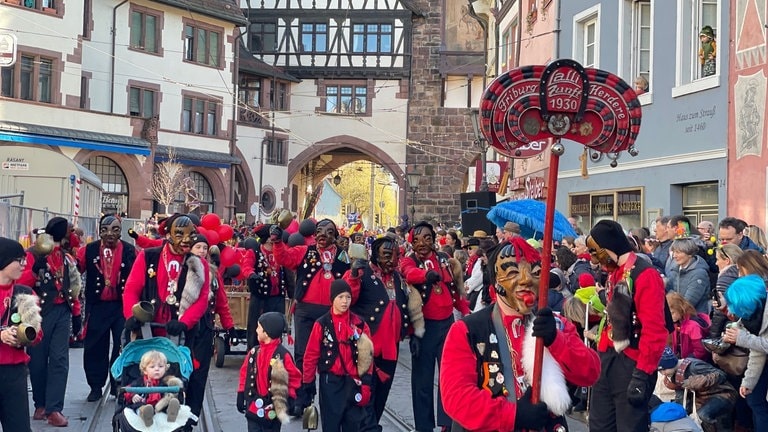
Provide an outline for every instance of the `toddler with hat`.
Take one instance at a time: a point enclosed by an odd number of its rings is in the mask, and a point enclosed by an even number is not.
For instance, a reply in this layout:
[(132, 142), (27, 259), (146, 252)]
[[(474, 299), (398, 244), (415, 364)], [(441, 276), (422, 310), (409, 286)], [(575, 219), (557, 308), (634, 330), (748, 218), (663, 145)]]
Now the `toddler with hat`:
[(296, 398), (296, 392), (301, 383), (301, 373), (296, 366), (290, 353), (282, 344), (282, 335), (286, 327), (286, 319), (281, 312), (266, 312), (259, 317), (256, 331), (259, 344), (249, 350), (241, 367), (237, 399), (237, 410), (245, 415), (248, 423), (248, 432), (279, 431), (282, 425), (290, 421), (289, 413)]

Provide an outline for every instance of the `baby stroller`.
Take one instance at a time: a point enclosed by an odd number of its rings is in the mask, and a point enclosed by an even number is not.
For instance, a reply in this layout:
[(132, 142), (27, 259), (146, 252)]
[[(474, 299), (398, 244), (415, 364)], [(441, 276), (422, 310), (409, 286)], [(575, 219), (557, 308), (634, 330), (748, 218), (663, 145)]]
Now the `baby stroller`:
[[(186, 384), (193, 369), (193, 365), (189, 348), (174, 344), (170, 339), (163, 337), (154, 337), (146, 339), (137, 339), (125, 345), (120, 355), (111, 367), (111, 373), (119, 385), (117, 390), (116, 411), (112, 421), (113, 431), (138, 432), (170, 432), (181, 431), (190, 419), (197, 420), (187, 405), (181, 405), (176, 421), (171, 423), (164, 412), (155, 413), (152, 426), (146, 426), (143, 421), (135, 411), (127, 406), (125, 400), (126, 386), (132, 382), (140, 376), (139, 366), (142, 355), (149, 350), (155, 350), (164, 353), (170, 365), (170, 369), (168, 373), (182, 379)], [(177, 393), (178, 401), (183, 404), (183, 387), (133, 387), (129, 389), (130, 393), (138, 394), (157, 393)]]

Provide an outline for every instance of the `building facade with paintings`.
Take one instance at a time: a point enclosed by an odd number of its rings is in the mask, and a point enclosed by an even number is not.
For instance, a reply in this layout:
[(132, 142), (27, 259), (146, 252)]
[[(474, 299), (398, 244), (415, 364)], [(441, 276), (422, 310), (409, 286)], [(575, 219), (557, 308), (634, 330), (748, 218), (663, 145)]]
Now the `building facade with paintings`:
[[(686, 214), (694, 224), (701, 220), (717, 222), (733, 209), (726, 207), (726, 189), (733, 194), (734, 184), (726, 179), (728, 131), (729, 36), (732, 23), (730, 3), (724, 0), (703, 0), (663, 2), (621, 0), (617, 2), (562, 2), (560, 20), (560, 57), (575, 59), (583, 65), (613, 72), (628, 83), (648, 83), (639, 98), (642, 105), (642, 124), (635, 144), (639, 153), (635, 158), (623, 153), (615, 162), (612, 154), (584, 153), (584, 146), (565, 141), (566, 152), (560, 162), (557, 209), (579, 218), (581, 228), (586, 230), (600, 219), (608, 218), (617, 220), (626, 228), (652, 226), (657, 216)], [(699, 55), (704, 43), (700, 36), (708, 25), (717, 43), (714, 55), (701, 62)]]
[(728, 83), (731, 103), (729, 112), (728, 143), (729, 168), (727, 181), (728, 187), (728, 213), (742, 218), (750, 223), (763, 227), (768, 226), (768, 214), (766, 210), (768, 187), (768, 155), (766, 151), (766, 128), (765, 113), (767, 94), (768, 59), (766, 53), (766, 35), (765, 30), (767, 6), (766, 1), (756, 0), (740, 0), (731, 2), (730, 14), (732, 49), (730, 53), (730, 74)]

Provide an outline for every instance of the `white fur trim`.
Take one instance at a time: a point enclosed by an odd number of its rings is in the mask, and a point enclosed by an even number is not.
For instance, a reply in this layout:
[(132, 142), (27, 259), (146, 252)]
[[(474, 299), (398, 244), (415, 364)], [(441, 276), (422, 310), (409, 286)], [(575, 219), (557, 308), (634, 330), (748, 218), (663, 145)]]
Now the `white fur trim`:
[(187, 258), (186, 263), (188, 269), (185, 284), (182, 293), (178, 313), (181, 317), (187, 309), (198, 300), (205, 281), (204, 267), (202, 262), (199, 257), (192, 255)]
[[(542, 366), (541, 381), (541, 390), (540, 395), (541, 401), (545, 403), (552, 414), (559, 415), (564, 415), (570, 406), (571, 400), (566, 384), (563, 372), (559, 364), (552, 356), (547, 347), (545, 346)], [(523, 346), (522, 362), (528, 384), (533, 382), (533, 375), (536, 338), (532, 336), (532, 320), (527, 324)]]

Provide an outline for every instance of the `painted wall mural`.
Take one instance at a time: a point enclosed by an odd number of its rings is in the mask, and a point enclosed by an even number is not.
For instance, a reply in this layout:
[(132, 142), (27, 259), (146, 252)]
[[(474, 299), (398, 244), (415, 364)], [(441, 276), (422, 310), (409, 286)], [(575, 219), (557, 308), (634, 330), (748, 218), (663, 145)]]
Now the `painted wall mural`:
[(737, 0), (736, 4), (735, 35), (735, 54), (737, 65), (737, 69), (742, 69), (761, 64), (766, 63), (766, 35), (764, 28), (766, 13), (766, 2), (763, 0)]
[(747, 155), (761, 156), (762, 150), (764, 123), (763, 113), (765, 109), (766, 89), (766, 77), (762, 70), (750, 76), (739, 76), (734, 86), (734, 110), (735, 118), (736, 158), (739, 159)]

